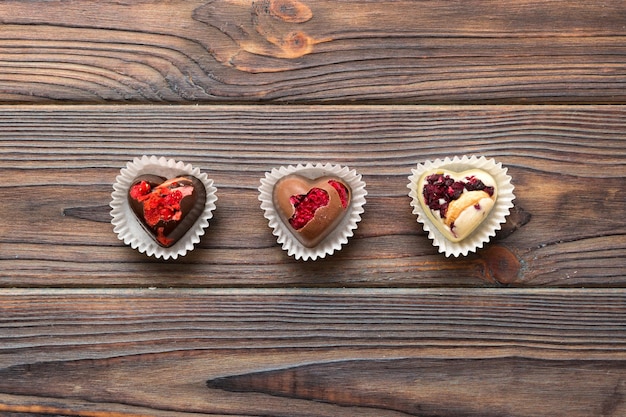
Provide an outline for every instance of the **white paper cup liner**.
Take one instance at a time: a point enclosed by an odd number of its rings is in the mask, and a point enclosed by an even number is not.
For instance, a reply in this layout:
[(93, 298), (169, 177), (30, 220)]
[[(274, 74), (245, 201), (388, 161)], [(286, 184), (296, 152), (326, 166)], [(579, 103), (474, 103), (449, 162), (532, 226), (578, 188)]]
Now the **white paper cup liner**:
[[(491, 239), (506, 221), (512, 207), (515, 197), (513, 193), (514, 187), (511, 182), (511, 178), (507, 173), (507, 169), (492, 159), (488, 159), (483, 156), (456, 156), (452, 158), (438, 159), (418, 164), (409, 177), (408, 176), (412, 210), (417, 216), (417, 221), (422, 224), (434, 246), (438, 247), (438, 251), (446, 256), (464, 256), (480, 248)], [(445, 237), (427, 215), (419, 201), (418, 192), (418, 181), (424, 173), (436, 169), (445, 169), (457, 172), (473, 169), (480, 169), (490, 174), (494, 179), (497, 185), (497, 199), (492, 209), (480, 225), (467, 237), (459, 242), (452, 242)]]
[[(142, 253), (157, 258), (168, 259), (186, 255), (200, 240), (209, 224), (217, 199), (216, 193), (217, 189), (213, 185), (213, 180), (208, 178), (206, 173), (202, 173), (199, 168), (194, 168), (189, 164), (162, 157), (150, 156), (144, 156), (140, 158), (136, 158), (120, 171), (113, 186), (112, 200), (110, 204), (112, 218), (111, 222), (114, 226), (114, 231), (123, 242)], [(164, 177), (168, 179), (184, 175), (190, 175), (199, 179), (203, 184), (206, 190), (206, 200), (204, 210), (194, 224), (181, 239), (171, 246), (166, 248), (159, 245), (145, 230), (135, 215), (128, 201), (128, 191), (135, 178), (146, 173)]]
[[(277, 237), (277, 241), (288, 254), (296, 259), (309, 260), (315, 260), (332, 254), (348, 242), (348, 238), (352, 236), (364, 211), (365, 197), (367, 193), (364, 182), (356, 171), (339, 165), (321, 164), (314, 165), (310, 164), (275, 168), (271, 172), (267, 172), (261, 180), (259, 199), (261, 203), (261, 207), (264, 211), (264, 216), (269, 222), (269, 227), (273, 229), (273, 234)], [(275, 185), (282, 177), (296, 173), (312, 180), (325, 176), (335, 176), (342, 179), (351, 189), (351, 200), (347, 212), (338, 225), (316, 246), (309, 248), (303, 245), (293, 234), (290, 229), (281, 219), (275, 208), (273, 200), (273, 191)]]

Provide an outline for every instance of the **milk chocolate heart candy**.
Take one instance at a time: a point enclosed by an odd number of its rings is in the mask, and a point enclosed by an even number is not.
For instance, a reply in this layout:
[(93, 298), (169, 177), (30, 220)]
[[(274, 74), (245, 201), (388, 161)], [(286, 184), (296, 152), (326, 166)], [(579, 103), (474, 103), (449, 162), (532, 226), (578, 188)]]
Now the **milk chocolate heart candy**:
[(438, 169), (424, 172), (418, 182), (418, 189), (419, 201), (428, 217), (441, 233), (452, 242), (459, 242), (471, 234), (485, 219), (493, 207), (497, 198), (497, 188), (495, 180), (486, 172), (478, 169), (474, 169), (458, 173), (453, 171), (442, 169)]
[(202, 182), (193, 176), (182, 176), (170, 179), (154, 175), (143, 175), (136, 178), (132, 183), (129, 189), (128, 196), (129, 203), (134, 213), (143, 226), (160, 246), (169, 247), (175, 244), (193, 225), (204, 210), (206, 199), (206, 191)]
[(275, 185), (273, 191), (273, 200), (279, 216), (299, 242), (306, 247), (314, 247), (330, 234), (340, 222), (346, 213), (351, 200), (351, 192), (350, 187), (338, 178), (326, 176), (317, 178), (312, 180), (297, 174), (290, 174), (280, 179)]

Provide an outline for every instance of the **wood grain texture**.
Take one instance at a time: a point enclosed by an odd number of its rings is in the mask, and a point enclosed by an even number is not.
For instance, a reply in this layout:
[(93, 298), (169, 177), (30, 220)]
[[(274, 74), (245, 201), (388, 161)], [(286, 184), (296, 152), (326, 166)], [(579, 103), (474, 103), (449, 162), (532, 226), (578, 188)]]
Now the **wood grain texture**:
[[(626, 127), (626, 108), (613, 106), (585, 107), (343, 107), (230, 107), (22, 107), (0, 113), (0, 174), (5, 180), (0, 187), (0, 197), (12, 221), (0, 223), (0, 285), (5, 286), (153, 286), (157, 287), (216, 286), (452, 286), (499, 285), (544, 286), (625, 286), (626, 239), (626, 143), (622, 137)], [(158, 262), (135, 251), (118, 240), (110, 224), (108, 205), (115, 177), (127, 162), (143, 154), (163, 155), (193, 164), (209, 174), (218, 188), (217, 210), (205, 237), (193, 252), (177, 262)], [(516, 188), (516, 208), (504, 229), (488, 247), (464, 259), (447, 258), (438, 254), (412, 214), (407, 193), (408, 174), (418, 162), (451, 155), (479, 153), (494, 158), (508, 167)], [(258, 204), (259, 179), (273, 167), (304, 162), (331, 162), (346, 165), (362, 174), (368, 189), (366, 212), (354, 236), (341, 252), (315, 264), (293, 261), (277, 244)]]
[(626, 6), (622, 0), (595, 2), (508, 0), (495, 3), (486, 0), (382, 1), (268, 0), (156, 1), (9, 1), (0, 3), (0, 102), (120, 102), (145, 103), (234, 102), (340, 102), (353, 101), (419, 103), (624, 103), (626, 77)]
[(622, 290), (403, 289), (213, 290), (0, 290), (0, 410), (64, 415), (103, 416), (118, 411), (120, 416), (170, 415), (375, 416), (620, 416), (626, 412), (624, 400), (626, 393), (626, 292)]
[[(0, 367), (0, 415), (8, 417), (407, 417), (622, 417), (626, 415), (626, 211), (626, 3), (622, 1), (456, 0), (132, 0), (11, 0), (0, 2)], [(126, 246), (113, 234), (108, 207), (115, 177), (128, 161), (144, 154), (171, 157), (197, 166), (216, 182), (219, 200), (207, 233), (191, 254), (175, 262), (155, 261)], [(476, 254), (454, 260), (437, 253), (411, 212), (406, 178), (418, 162), (460, 154), (482, 154), (506, 165), (516, 187), (516, 206), (494, 240)], [(260, 178), (273, 167), (306, 162), (334, 162), (358, 170), (367, 184), (367, 204), (359, 228), (342, 251), (322, 261), (304, 263), (289, 258), (271, 234), (257, 198)]]

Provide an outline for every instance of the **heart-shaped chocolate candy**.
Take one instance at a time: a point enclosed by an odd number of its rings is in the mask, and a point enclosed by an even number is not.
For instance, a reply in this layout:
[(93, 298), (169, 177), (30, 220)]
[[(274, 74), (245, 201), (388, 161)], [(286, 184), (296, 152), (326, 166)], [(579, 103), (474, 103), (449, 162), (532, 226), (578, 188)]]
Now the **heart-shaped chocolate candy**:
[(330, 234), (340, 222), (346, 213), (351, 200), (351, 188), (339, 178), (328, 176), (320, 177), (312, 180), (297, 174), (290, 174), (280, 179), (275, 185), (273, 191), (273, 201), (280, 218), (287, 226), (300, 243), (306, 247), (314, 247)]
[(128, 194), (128, 201), (134, 213), (143, 226), (160, 246), (169, 247), (175, 244), (193, 225), (204, 210), (206, 199), (206, 191), (202, 182), (193, 176), (182, 176), (170, 179), (155, 175), (143, 175), (136, 178), (130, 186)]
[(453, 242), (459, 242), (471, 234), (485, 219), (493, 207), (497, 198), (497, 188), (496, 183), (492, 176), (483, 170), (475, 169), (459, 172), (442, 169), (435, 169), (424, 173), (419, 179), (417, 190), (420, 204), (431, 221), (446, 238)]

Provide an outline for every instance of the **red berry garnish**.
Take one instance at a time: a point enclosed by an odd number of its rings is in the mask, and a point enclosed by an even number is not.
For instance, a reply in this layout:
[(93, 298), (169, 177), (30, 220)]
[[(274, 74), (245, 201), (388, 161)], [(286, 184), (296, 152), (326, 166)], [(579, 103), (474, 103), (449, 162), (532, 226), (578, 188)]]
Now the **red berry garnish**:
[(315, 215), (316, 210), (329, 204), (329, 194), (325, 190), (318, 188), (312, 188), (307, 194), (299, 195), (295, 195), (290, 198), (290, 201), (294, 208), (294, 213), (289, 220), (289, 222), (294, 229), (298, 230), (304, 227), (308, 222), (312, 220)]
[(328, 182), (337, 192), (339, 196), (341, 203), (341, 204), (344, 209), (347, 208), (348, 203), (349, 199), (349, 192), (346, 186), (342, 183), (338, 181), (333, 180), (329, 180)]
[(137, 200), (141, 200), (143, 196), (144, 197), (150, 193), (151, 189), (151, 188), (150, 184), (146, 181), (142, 181), (132, 186), (129, 192), (131, 197)]
[(489, 196), (493, 196), (495, 189), (491, 186), (487, 186), (479, 179), (473, 176), (466, 177), (465, 181), (456, 181), (448, 175), (438, 174), (432, 174), (426, 178), (426, 183), (423, 189), (423, 196), (427, 206), (434, 211), (439, 211), (442, 218), (446, 217), (447, 210), (450, 202), (456, 200), (460, 197), (464, 190), (471, 191), (485, 191)]

